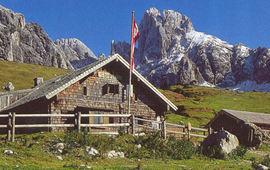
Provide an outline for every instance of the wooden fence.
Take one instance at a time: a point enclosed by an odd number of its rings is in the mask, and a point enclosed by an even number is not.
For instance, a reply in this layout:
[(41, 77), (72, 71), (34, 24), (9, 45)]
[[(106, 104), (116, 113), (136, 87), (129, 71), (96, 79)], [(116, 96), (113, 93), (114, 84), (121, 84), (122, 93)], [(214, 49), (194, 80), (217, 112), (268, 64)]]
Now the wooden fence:
[[(136, 126), (139, 127), (145, 131), (145, 129), (155, 130), (159, 130), (162, 131), (163, 138), (166, 139), (166, 137), (171, 135), (175, 135), (183, 139), (184, 138), (190, 139), (190, 137), (194, 137), (205, 138), (209, 135), (211, 134), (211, 128), (205, 129), (206, 128), (202, 128), (192, 127), (190, 123), (189, 122), (187, 126), (183, 125), (168, 123), (163, 119), (161, 120), (163, 121), (158, 121), (148, 120), (140, 118), (137, 118), (132, 115), (133, 124), (132, 122), (133, 129), (135, 129)], [(136, 123), (135, 124), (136, 120), (139, 121), (151, 123), (145, 125), (144, 123), (140, 124)], [(136, 134), (136, 130), (133, 130), (133, 134)], [(203, 136), (202, 134), (198, 134), (195, 132), (203, 133)], [(205, 134), (207, 133), (208, 135)]]
[[(163, 138), (166, 139), (167, 136), (171, 134), (177, 134), (190, 139), (191, 136), (198, 137), (206, 138), (207, 136), (205, 134), (207, 131), (209, 135), (212, 129), (207, 129), (191, 127), (191, 125), (186, 126), (182, 125), (167, 123), (164, 119), (161, 121), (156, 121), (139, 118), (137, 118), (133, 115), (127, 114), (82, 114), (80, 112), (73, 114), (17, 114), (13, 112), (8, 114), (0, 114), (0, 118), (8, 118), (7, 125), (0, 125), (0, 128), (4, 128), (7, 129), (7, 139), (13, 142), (15, 141), (15, 128), (33, 128), (56, 127), (69, 127), (76, 129), (80, 132), (82, 127), (114, 127), (127, 127), (127, 133), (131, 133), (134, 135), (138, 134), (143, 131), (148, 132), (144, 129), (148, 129), (148, 131), (158, 130), (162, 131)], [(15, 122), (16, 118), (33, 118), (38, 116), (38, 118), (45, 117), (65, 117), (65, 118), (69, 117), (74, 118), (74, 123), (66, 124), (16, 124)], [(126, 122), (115, 123), (101, 124), (81, 124), (81, 117), (111, 117), (126, 118)], [(91, 132), (98, 134), (119, 134), (116, 132)], [(192, 133), (190, 133), (194, 131), (199, 131), (204, 133), (204, 135)], [(170, 127), (175, 127), (180, 130), (171, 130)], [(138, 121), (143, 122), (147, 123), (138, 123)]]

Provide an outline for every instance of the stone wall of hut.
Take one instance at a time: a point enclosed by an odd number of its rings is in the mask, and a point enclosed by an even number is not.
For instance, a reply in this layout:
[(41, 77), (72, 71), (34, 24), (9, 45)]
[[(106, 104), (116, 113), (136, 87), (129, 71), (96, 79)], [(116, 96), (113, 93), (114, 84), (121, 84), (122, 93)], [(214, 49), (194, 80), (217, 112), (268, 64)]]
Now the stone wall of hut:
[[(123, 77), (117, 75), (113, 75), (108, 72), (104, 70), (100, 69), (93, 74), (77, 82), (61, 92), (57, 95), (55, 99), (51, 104), (51, 114), (61, 114), (70, 113), (81, 112), (81, 114), (94, 114), (95, 111), (101, 111), (105, 114), (128, 114), (128, 104), (126, 90), (128, 85), (122, 82), (126, 82)], [(159, 107), (152, 98), (147, 96), (142, 89), (135, 89), (134, 87), (134, 92), (131, 104), (131, 108), (130, 113), (140, 118), (155, 120), (157, 112), (162, 112)], [(52, 123), (62, 123), (74, 121), (61, 118), (53, 118)], [(85, 118), (81, 121), (87, 123), (87, 121), (91, 124), (91, 120)], [(116, 123), (120, 122), (120, 119), (114, 117), (113, 121)], [(62, 130), (65, 128), (57, 128), (55, 130)], [(108, 120), (104, 119), (104, 123), (108, 123)]]

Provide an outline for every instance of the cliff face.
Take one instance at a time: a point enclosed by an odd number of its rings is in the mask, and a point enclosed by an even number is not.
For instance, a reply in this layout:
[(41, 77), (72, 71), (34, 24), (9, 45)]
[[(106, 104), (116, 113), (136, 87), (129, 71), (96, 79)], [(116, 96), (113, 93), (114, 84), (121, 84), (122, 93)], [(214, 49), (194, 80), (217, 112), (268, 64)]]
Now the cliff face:
[(55, 44), (62, 48), (67, 58), (71, 63), (75, 69), (77, 69), (87, 65), (93, 62), (97, 61), (97, 58), (89, 48), (83, 43), (79, 40), (75, 38), (70, 38), (72, 39), (57, 39), (55, 42)]
[(49, 37), (46, 33), (41, 26), (35, 23), (30, 23), (26, 24), (25, 19), (23, 15), (12, 11), (1, 6), (0, 7), (0, 39), (1, 37), (0, 46), (0, 58), (10, 61), (50, 66), (56, 67), (58, 68), (73, 69), (73, 67), (67, 59), (63, 50), (56, 45)]
[[(178, 83), (185, 84), (196, 84), (213, 85), (221, 87), (231, 87), (236, 86), (246, 81), (258, 84), (265, 83), (270, 83), (269, 73), (270, 65), (270, 49), (262, 47), (255, 49), (251, 49), (240, 43), (236, 45), (231, 45), (214, 36), (195, 31), (191, 21), (188, 17), (172, 10), (164, 10), (162, 15), (156, 8), (149, 8), (145, 13), (139, 25), (140, 38), (138, 40), (138, 48), (135, 52), (135, 65), (136, 69), (156, 86), (159, 86), (166, 82), (166, 84), (174, 84)], [(127, 52), (129, 44), (119, 42), (114, 45), (114, 51), (128, 58)]]

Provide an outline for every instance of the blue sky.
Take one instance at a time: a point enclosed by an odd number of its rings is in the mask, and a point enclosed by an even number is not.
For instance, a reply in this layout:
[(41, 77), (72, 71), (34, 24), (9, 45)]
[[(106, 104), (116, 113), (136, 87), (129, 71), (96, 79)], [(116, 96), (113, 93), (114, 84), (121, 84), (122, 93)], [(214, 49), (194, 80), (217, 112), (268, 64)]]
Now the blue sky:
[(240, 0), (163, 0), (74, 0), (0, 0), (1, 5), (14, 11), (24, 15), (27, 23), (31, 22), (35, 22), (41, 25), (53, 41), (62, 38), (78, 38), (84, 43), (93, 51), (95, 55), (102, 53), (109, 55), (110, 51), (110, 40), (130, 42), (131, 13), (135, 10), (135, 18), (138, 24), (148, 8), (155, 7), (161, 12), (165, 9), (171, 9), (188, 16), (191, 20), (196, 31), (198, 31), (213, 35), (233, 45), (237, 44), (240, 42), (251, 48), (256, 48), (260, 46), (265, 47), (270, 47), (270, 1), (266, 0), (247, 0), (249, 1)]

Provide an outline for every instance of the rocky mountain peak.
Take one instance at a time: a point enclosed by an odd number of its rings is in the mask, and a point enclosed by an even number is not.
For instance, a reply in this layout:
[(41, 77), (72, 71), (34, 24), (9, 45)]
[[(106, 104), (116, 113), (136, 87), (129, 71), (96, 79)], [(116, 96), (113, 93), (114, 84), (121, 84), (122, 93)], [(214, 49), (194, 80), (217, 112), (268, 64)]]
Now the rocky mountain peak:
[(71, 63), (75, 69), (77, 69), (89, 64), (98, 60), (98, 59), (90, 49), (82, 42), (78, 39), (74, 38), (66, 39), (61, 38), (63, 39), (57, 39), (55, 42), (55, 44), (63, 49), (67, 58)]
[[(135, 49), (135, 67), (140, 73), (156, 86), (160, 86), (163, 84), (174, 84), (178, 83), (185, 84), (193, 84), (226, 87), (247, 90), (252, 90), (255, 88), (270, 91), (270, 80), (269, 75), (270, 69), (270, 48), (260, 47), (256, 49), (251, 49), (240, 43), (234, 46), (216, 37), (200, 32), (194, 30), (191, 20), (186, 16), (172, 10), (163, 10), (162, 14), (155, 8), (149, 8), (145, 13), (139, 25), (140, 35), (139, 36), (137, 54)], [(115, 52), (128, 58), (127, 50), (130, 44), (119, 42), (115, 46)]]
[(25, 29), (24, 28), (26, 24), (25, 19), (23, 15), (19, 13), (15, 13), (11, 10), (4, 7), (0, 5), (0, 17), (1, 15), (0, 22), (1, 22), (0, 27), (13, 27), (13, 29), (17, 28), (21, 29)]
[(18, 13), (14, 13), (13, 11), (6, 8), (0, 6), (0, 35), (1, 39), (0, 46), (0, 58), (10, 61), (35, 64), (42, 65), (51, 66), (59, 68), (73, 69), (72, 65), (66, 58), (65, 54), (62, 49), (55, 45), (53, 41), (49, 37), (42, 27), (36, 23), (25, 23), (25, 19), (23, 15)]

